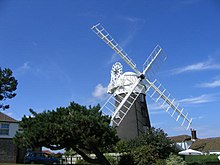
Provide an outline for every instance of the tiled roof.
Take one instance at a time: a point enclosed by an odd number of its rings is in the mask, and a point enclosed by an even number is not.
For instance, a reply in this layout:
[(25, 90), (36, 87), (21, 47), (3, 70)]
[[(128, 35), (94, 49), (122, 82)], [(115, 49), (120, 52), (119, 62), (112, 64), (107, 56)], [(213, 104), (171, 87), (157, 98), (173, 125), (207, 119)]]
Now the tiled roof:
[(210, 138), (202, 139), (198, 139), (192, 144), (190, 148), (196, 150), (201, 151), (205, 151), (205, 152), (213, 150), (220, 150), (220, 137), (215, 137), (217, 138)]
[(167, 137), (173, 142), (180, 142), (187, 141), (191, 140), (191, 136), (187, 135), (181, 135), (177, 136)]
[(18, 121), (5, 114), (1, 112), (0, 113), (0, 122), (6, 122), (17, 123)]

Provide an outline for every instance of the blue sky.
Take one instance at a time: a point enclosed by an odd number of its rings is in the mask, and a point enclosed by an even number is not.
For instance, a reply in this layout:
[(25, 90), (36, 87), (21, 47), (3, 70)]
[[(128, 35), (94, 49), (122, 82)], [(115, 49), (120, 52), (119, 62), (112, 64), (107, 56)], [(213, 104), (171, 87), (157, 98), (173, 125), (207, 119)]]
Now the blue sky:
[[(54, 109), (61, 106), (67, 106), (72, 101), (85, 105), (94, 105), (104, 102), (107, 97), (106, 88), (110, 80), (110, 72), (112, 65), (118, 60), (124, 65), (124, 71), (131, 71), (123, 61), (90, 30), (92, 26), (100, 22), (136, 63), (138, 68), (142, 69), (142, 65), (155, 46), (159, 44), (167, 54), (167, 60), (163, 63), (155, 76), (181, 104), (193, 119), (193, 128), (197, 130), (199, 138), (220, 136), (220, 124), (219, 120), (220, 112), (220, 2), (216, 0), (168, 0), (163, 0), (118, 1), (114, 0), (110, 1), (93, 0), (89, 1), (53, 0), (0, 0), (0, 67), (5, 68), (11, 68), (18, 82), (17, 96), (13, 100), (7, 101), (12, 107), (5, 112), (19, 121), (23, 115), (29, 115), (29, 109), (31, 108), (38, 112)], [(183, 129), (163, 110), (157, 108), (149, 98), (147, 98), (151, 121), (153, 126), (162, 128), (170, 135), (191, 134)]]

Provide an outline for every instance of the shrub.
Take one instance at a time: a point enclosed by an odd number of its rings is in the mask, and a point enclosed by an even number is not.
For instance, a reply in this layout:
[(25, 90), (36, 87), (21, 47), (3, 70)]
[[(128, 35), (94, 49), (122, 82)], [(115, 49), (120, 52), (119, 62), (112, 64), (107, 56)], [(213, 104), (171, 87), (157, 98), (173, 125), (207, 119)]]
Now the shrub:
[(157, 162), (155, 161), (159, 159), (159, 154), (157, 150), (156, 150), (154, 146), (148, 145), (145, 145), (141, 146), (137, 148), (132, 153), (134, 160), (135, 164), (138, 165), (154, 164)]
[(117, 157), (111, 156), (107, 154), (106, 156), (105, 154), (105, 156), (110, 163), (112, 165), (118, 165), (118, 161)]
[(166, 165), (176, 165), (174, 164), (182, 165), (186, 165), (186, 163), (183, 159), (182, 157), (172, 154), (170, 154), (169, 158), (166, 159)]
[(185, 156), (185, 160), (187, 163), (188, 164), (192, 165), (199, 164), (214, 163), (219, 163), (219, 161), (217, 157), (217, 155), (188, 155), (190, 156)]
[(119, 165), (134, 165), (134, 163), (133, 156), (130, 154), (125, 154), (121, 156), (119, 161)]

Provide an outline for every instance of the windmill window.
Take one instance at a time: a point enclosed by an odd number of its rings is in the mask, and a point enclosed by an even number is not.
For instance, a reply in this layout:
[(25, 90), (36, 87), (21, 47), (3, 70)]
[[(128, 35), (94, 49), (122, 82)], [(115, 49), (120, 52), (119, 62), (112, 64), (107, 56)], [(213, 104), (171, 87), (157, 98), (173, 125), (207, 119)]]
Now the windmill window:
[(5, 123), (2, 123), (0, 126), (0, 135), (9, 135), (9, 124)]

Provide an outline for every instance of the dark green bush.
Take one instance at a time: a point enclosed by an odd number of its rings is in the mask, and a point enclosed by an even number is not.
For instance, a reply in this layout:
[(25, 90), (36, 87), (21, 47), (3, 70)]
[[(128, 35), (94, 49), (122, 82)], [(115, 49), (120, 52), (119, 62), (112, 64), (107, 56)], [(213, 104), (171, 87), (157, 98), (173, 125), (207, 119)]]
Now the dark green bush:
[(126, 154), (121, 156), (119, 161), (119, 165), (134, 165), (134, 160), (132, 155), (130, 154)]
[(219, 163), (220, 165), (219, 159), (218, 161), (217, 155), (188, 155), (190, 156), (185, 156), (185, 160), (187, 163), (187, 165), (198, 165), (202, 164), (215, 163)]
[(105, 154), (105, 156), (110, 163), (112, 165), (118, 165), (118, 160), (119, 158), (112, 156), (111, 156), (107, 154), (106, 156)]

